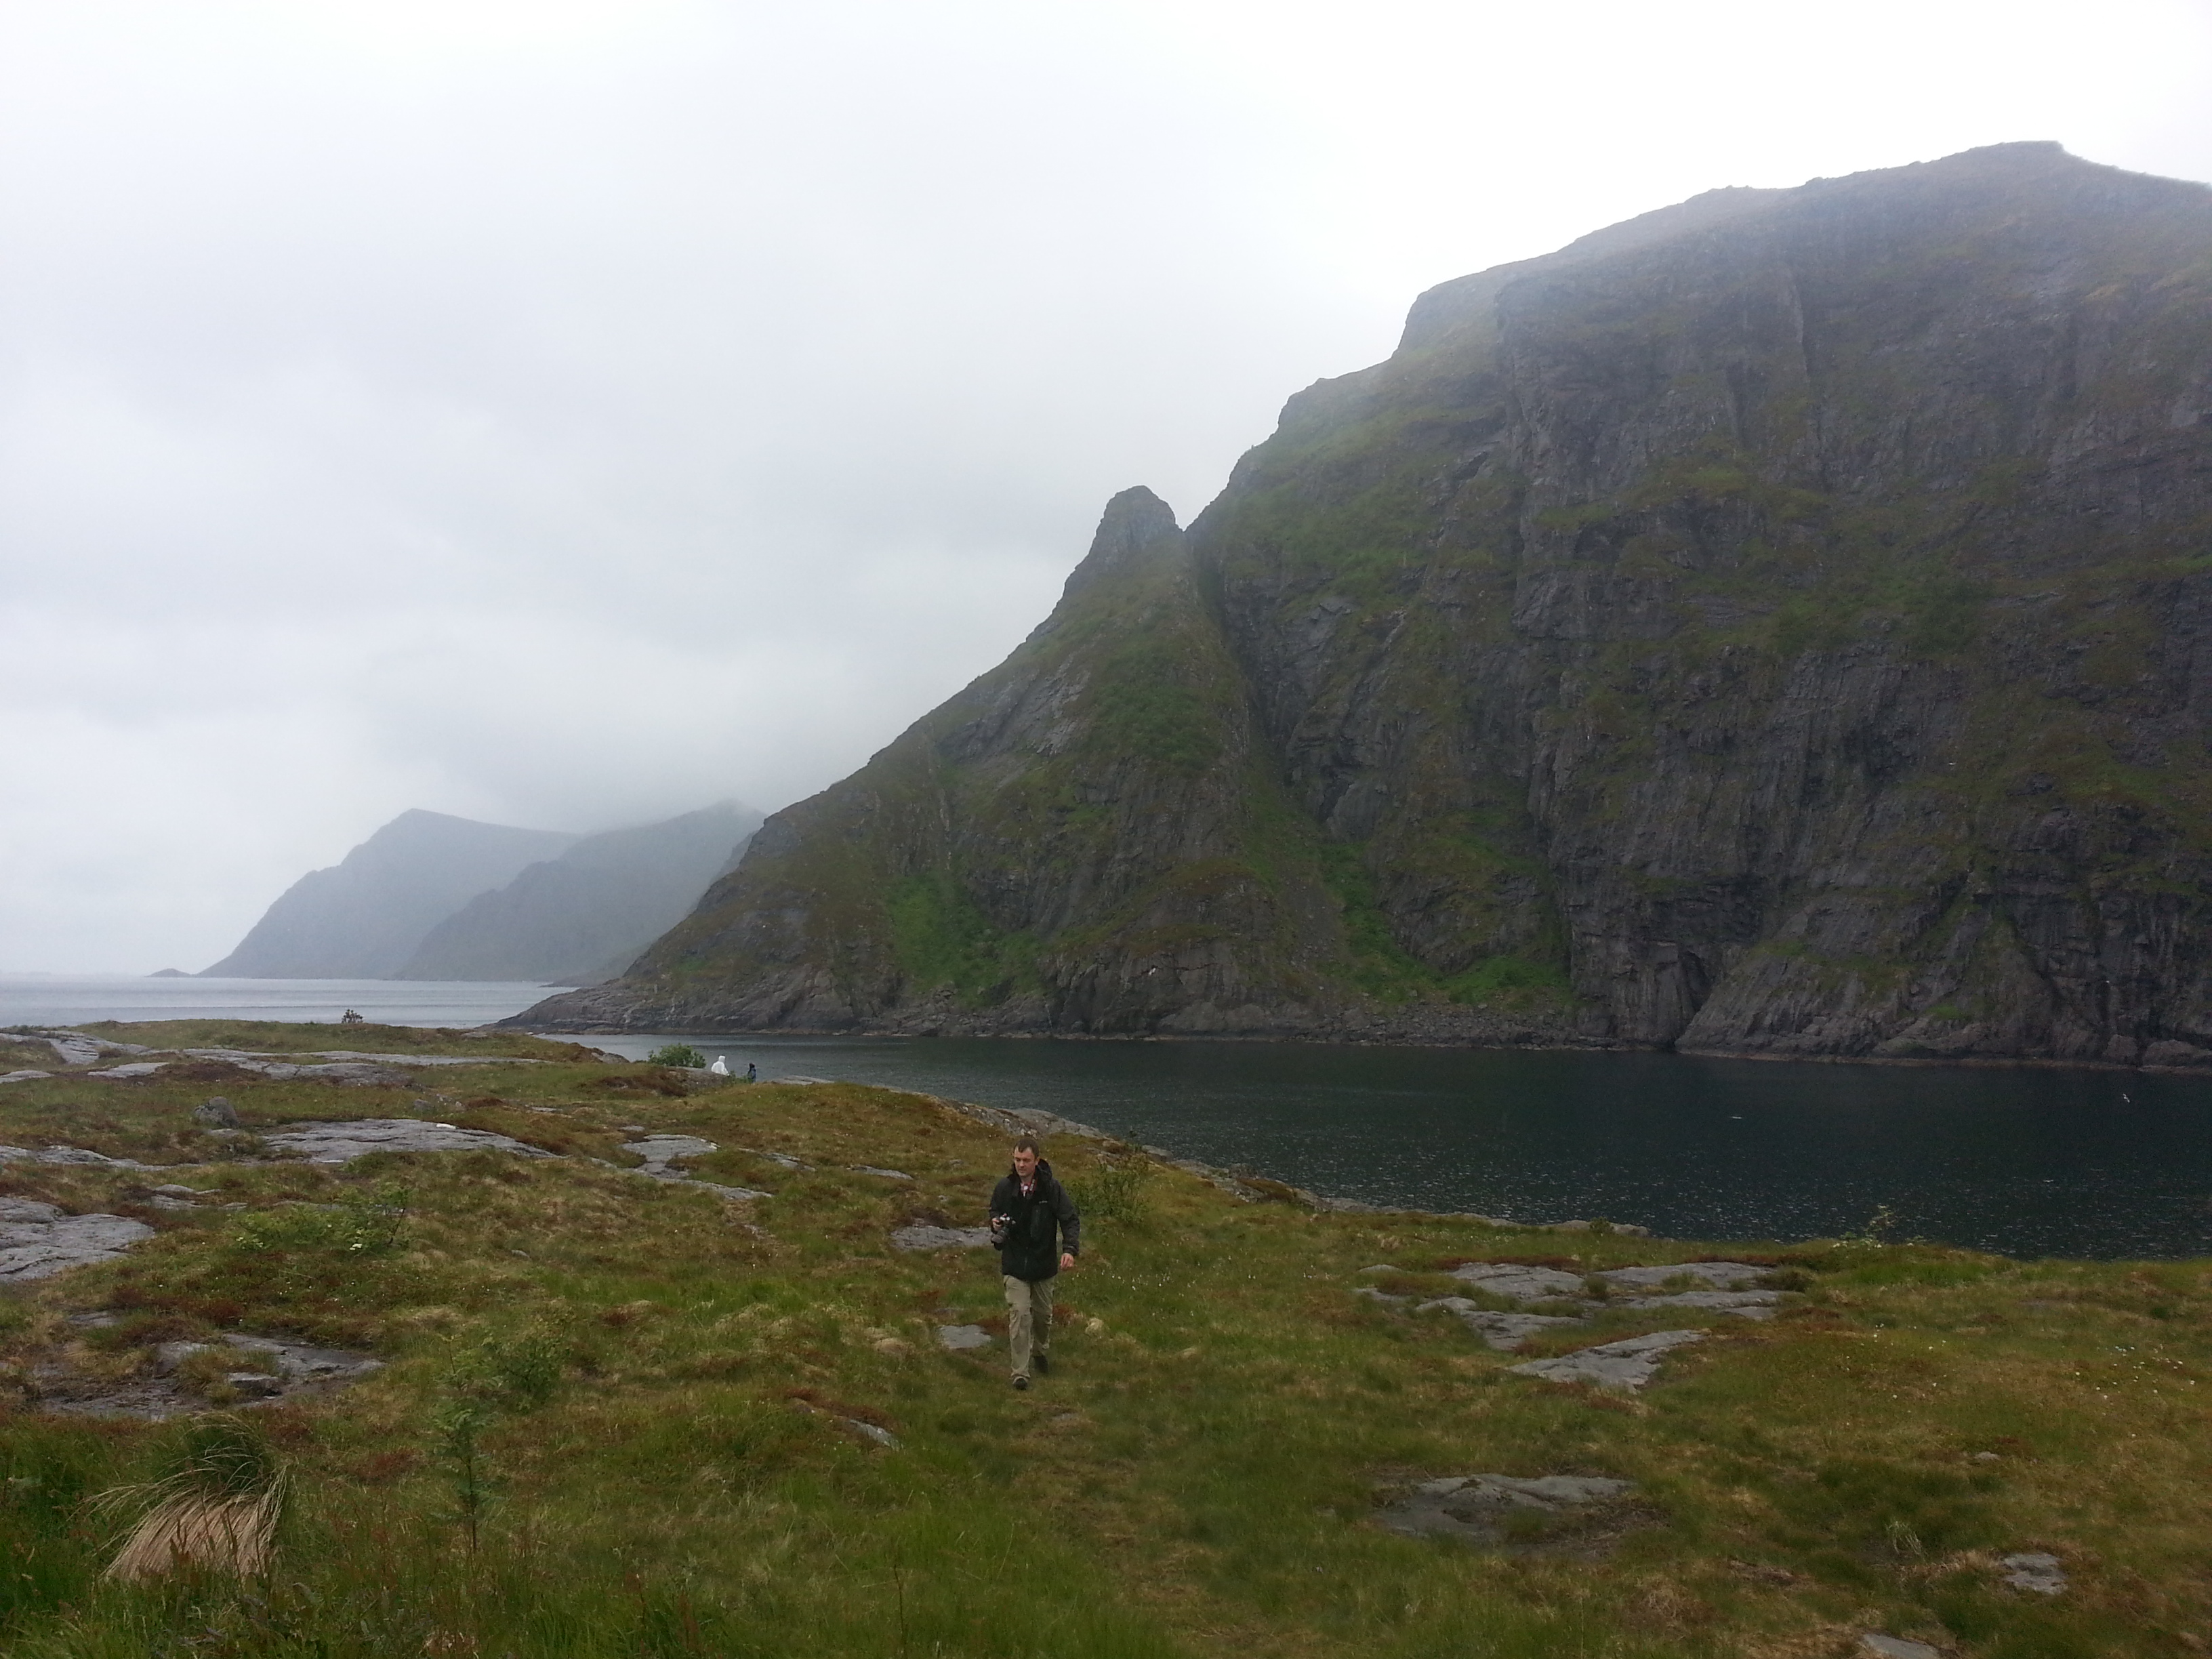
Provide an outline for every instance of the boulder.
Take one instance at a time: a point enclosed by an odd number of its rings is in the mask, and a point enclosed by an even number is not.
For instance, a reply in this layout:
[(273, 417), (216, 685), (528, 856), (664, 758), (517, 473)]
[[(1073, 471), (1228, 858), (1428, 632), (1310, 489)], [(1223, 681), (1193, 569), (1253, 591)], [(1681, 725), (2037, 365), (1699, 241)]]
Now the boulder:
[(211, 1128), (235, 1128), (239, 1127), (239, 1119), (235, 1109), (226, 1097), (213, 1096), (194, 1109), (191, 1115), (193, 1121), (201, 1127)]

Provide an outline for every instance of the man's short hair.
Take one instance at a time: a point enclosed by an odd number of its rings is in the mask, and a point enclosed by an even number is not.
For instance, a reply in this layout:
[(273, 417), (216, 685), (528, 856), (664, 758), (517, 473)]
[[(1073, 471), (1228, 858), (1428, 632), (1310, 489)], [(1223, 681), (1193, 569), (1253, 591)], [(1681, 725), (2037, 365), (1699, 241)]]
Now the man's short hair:
[(1017, 1138), (1013, 1144), (1013, 1150), (1017, 1152), (1026, 1150), (1042, 1156), (1042, 1149), (1039, 1142), (1035, 1136), (1025, 1133)]

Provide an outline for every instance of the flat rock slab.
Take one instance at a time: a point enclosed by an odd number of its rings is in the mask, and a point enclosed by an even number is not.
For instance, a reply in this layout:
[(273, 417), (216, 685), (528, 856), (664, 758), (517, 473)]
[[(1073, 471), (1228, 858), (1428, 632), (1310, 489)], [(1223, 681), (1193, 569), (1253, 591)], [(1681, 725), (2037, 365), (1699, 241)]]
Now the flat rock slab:
[[(1422, 1303), (1415, 1310), (1419, 1313), (1441, 1309), (1458, 1316), (1492, 1349), (1503, 1352), (1516, 1351), (1530, 1335), (1547, 1329), (1583, 1323), (1580, 1318), (1565, 1316), (1501, 1312), (1483, 1308), (1464, 1297), (1450, 1297)], [(1389, 1300), (1403, 1300), (1386, 1297), (1370, 1287), (1363, 1287), (1362, 1293)]]
[(137, 1170), (165, 1169), (176, 1166), (149, 1164), (129, 1159), (111, 1158), (87, 1149), (56, 1145), (41, 1149), (31, 1149), (0, 1144), (0, 1164), (20, 1162), (60, 1166), (102, 1167)]
[(158, 1420), (220, 1408), (187, 1387), (174, 1375), (185, 1359), (217, 1348), (261, 1358), (274, 1369), (245, 1369), (225, 1373), (225, 1379), (249, 1406), (335, 1391), (381, 1368), (382, 1362), (367, 1354), (240, 1334), (230, 1334), (211, 1342), (183, 1341), (163, 1343), (151, 1352), (149, 1372), (121, 1382), (82, 1378), (57, 1366), (41, 1367), (39, 1376), (40, 1408), (70, 1415), (119, 1416)]
[(1451, 1276), (1488, 1294), (1524, 1302), (1583, 1297), (1587, 1293), (1583, 1276), (1555, 1269), (1506, 1263), (1470, 1262), (1453, 1270)]
[(2065, 1591), (2069, 1582), (2058, 1557), (2046, 1553), (2021, 1553), (2002, 1557), (1998, 1565), (2005, 1572), (2004, 1581), (2009, 1587), (2055, 1596)]
[(1641, 1310), (1668, 1308), (1703, 1309), (1725, 1312), (1752, 1319), (1768, 1319), (1773, 1316), (1783, 1293), (1770, 1290), (1690, 1291), (1617, 1300), (1609, 1305)]
[(1592, 1275), (1621, 1289), (1660, 1291), (1670, 1283), (1685, 1278), (1700, 1282), (1711, 1290), (1734, 1291), (1753, 1285), (1774, 1270), (1769, 1267), (1733, 1261), (1699, 1261), (1686, 1263), (1626, 1267), (1604, 1271)]
[(1527, 1478), (1484, 1474), (1425, 1480), (1407, 1487), (1385, 1487), (1386, 1500), (1375, 1516), (1377, 1526), (1407, 1537), (1453, 1537), (1476, 1547), (1504, 1548), (1519, 1553), (1595, 1554), (1622, 1530), (1647, 1518), (1628, 1510), (1624, 1502), (1636, 1490), (1631, 1482), (1601, 1477), (1558, 1475)]
[(733, 1201), (763, 1199), (774, 1195), (765, 1192), (703, 1181), (684, 1175), (672, 1167), (676, 1160), (703, 1156), (719, 1151), (718, 1144), (696, 1137), (672, 1134), (654, 1134), (640, 1140), (624, 1144), (623, 1150), (637, 1154), (642, 1160), (642, 1166), (626, 1172), (665, 1183), (702, 1189)]
[(1863, 1650), (1882, 1659), (1943, 1659), (1940, 1650), (1926, 1644), (1877, 1632), (1863, 1632), (1860, 1639)]
[(50, 1079), (53, 1074), (48, 1072), (33, 1069), (23, 1069), (0, 1075), (0, 1085)]
[(408, 1152), (495, 1151), (526, 1158), (547, 1158), (556, 1155), (501, 1134), (419, 1120), (365, 1119), (349, 1122), (302, 1122), (264, 1136), (265, 1145), (274, 1149), (296, 1152), (317, 1163), (343, 1164), (374, 1152)]
[(163, 1061), (135, 1061), (98, 1070), (85, 1075), (105, 1079), (127, 1080), (151, 1076), (161, 1071), (168, 1062)]
[(877, 1177), (909, 1182), (915, 1179), (909, 1173), (873, 1166), (858, 1165), (851, 1167), (853, 1172)]
[(131, 1247), (153, 1236), (155, 1229), (133, 1219), (106, 1213), (66, 1215), (57, 1206), (17, 1198), (0, 1198), (0, 1283), (20, 1283), (47, 1278), (74, 1267), (115, 1259)]
[(1528, 1362), (1510, 1368), (1512, 1372), (1557, 1382), (1578, 1382), (1604, 1387), (1638, 1390), (1650, 1382), (1662, 1357), (1674, 1348), (1702, 1340), (1706, 1334), (1694, 1329), (1656, 1332), (1600, 1345), (1559, 1357)]
[(350, 1061), (307, 1065), (269, 1061), (240, 1061), (244, 1069), (255, 1072), (273, 1080), (307, 1080), (348, 1086), (404, 1087), (414, 1081), (407, 1073), (393, 1067), (368, 1062)]
[(660, 1179), (678, 1178), (670, 1166), (676, 1161), (708, 1155), (719, 1150), (718, 1144), (697, 1137), (677, 1134), (655, 1133), (623, 1145), (623, 1150), (640, 1157), (642, 1167), (636, 1172)]
[(190, 1058), (220, 1060), (257, 1070), (260, 1062), (301, 1063), (304, 1058), (324, 1061), (365, 1063), (392, 1066), (441, 1066), (508, 1064), (530, 1065), (550, 1063), (540, 1060), (504, 1056), (446, 1055), (391, 1054), (356, 1051), (313, 1051), (306, 1056), (289, 1056), (266, 1051), (248, 1051), (222, 1048), (202, 1048), (178, 1050)]
[(939, 1325), (936, 1328), (937, 1339), (941, 1346), (949, 1351), (962, 1352), (983, 1348), (990, 1346), (992, 1339), (988, 1332), (977, 1324)]
[(916, 1223), (893, 1231), (889, 1238), (894, 1248), (903, 1250), (918, 1251), (946, 1249), (988, 1248), (990, 1241), (988, 1228), (951, 1228)]
[(316, 1051), (316, 1057), (325, 1060), (365, 1062), (397, 1066), (438, 1066), (501, 1065), (537, 1065), (552, 1062), (532, 1058), (495, 1055), (441, 1055), (372, 1053), (351, 1051)]

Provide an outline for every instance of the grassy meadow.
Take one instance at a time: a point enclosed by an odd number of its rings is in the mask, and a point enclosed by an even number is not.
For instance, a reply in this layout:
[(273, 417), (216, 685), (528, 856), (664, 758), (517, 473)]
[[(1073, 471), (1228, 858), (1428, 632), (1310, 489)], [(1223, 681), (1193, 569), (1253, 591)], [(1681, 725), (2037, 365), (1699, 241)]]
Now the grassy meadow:
[[(1054, 1370), (1025, 1394), (1007, 1386), (1004, 1347), (946, 1352), (938, 1324), (1002, 1326), (994, 1258), (981, 1251), (899, 1252), (887, 1235), (910, 1221), (976, 1224), (1007, 1136), (929, 1097), (855, 1085), (735, 1085), (688, 1094), (674, 1075), (524, 1038), (199, 1022), (115, 1031), (139, 1042), (535, 1054), (546, 1064), (422, 1069), (410, 1090), (168, 1073), (125, 1083), (67, 1076), (0, 1088), (0, 1144), (82, 1146), (175, 1170), (0, 1165), (0, 1194), (139, 1218), (160, 1233), (124, 1257), (0, 1294), (0, 1650), (15, 1659), (220, 1656), (721, 1656), (1148, 1659), (1177, 1655), (1843, 1657), (1871, 1630), (1991, 1659), (2206, 1653), (2212, 1599), (2212, 1263), (2024, 1262), (1880, 1238), (1729, 1245), (1503, 1229), (1414, 1213), (1318, 1212), (1287, 1193), (1255, 1202), (1115, 1144), (1061, 1137), (1047, 1154), (1090, 1203), (1085, 1261), (1062, 1280)], [(1626, 1308), (1514, 1355), (1491, 1352), (1458, 1320), (1352, 1294), (1464, 1291), (1443, 1270), (1468, 1260), (1521, 1260), (1579, 1271), (1717, 1255), (1770, 1264), (1798, 1294), (1774, 1321)], [(42, 1409), (53, 1375), (125, 1377), (150, 1365), (153, 1346), (234, 1331), (373, 1351), (386, 1365), (346, 1391), (247, 1407), (209, 1373), (210, 1415), (155, 1422)], [(141, 1491), (188, 1466), (218, 1429), (286, 1476), (284, 1510), (265, 1570), (106, 1577)], [(1619, 1525), (1491, 1547), (1394, 1535), (1373, 1524), (1378, 1486), (1476, 1473), (1607, 1475), (1638, 1483)], [(253, 1160), (253, 1140), (195, 1127), (191, 1108), (219, 1092), (252, 1132), (307, 1119), (419, 1116), (502, 1133), (562, 1155), (378, 1154), (341, 1168)], [(1517, 1361), (1640, 1331), (1710, 1326), (1637, 1396), (1508, 1375)], [(775, 1195), (744, 1204), (624, 1172), (626, 1125), (717, 1142), (690, 1174)], [(1996, 1559), (2023, 1550), (2057, 1554), (2070, 1582), (2056, 1598), (2006, 1587)], [(196, 1208), (155, 1205), (155, 1182), (204, 1189)], [(0, 1042), (0, 1073), (46, 1055)]]

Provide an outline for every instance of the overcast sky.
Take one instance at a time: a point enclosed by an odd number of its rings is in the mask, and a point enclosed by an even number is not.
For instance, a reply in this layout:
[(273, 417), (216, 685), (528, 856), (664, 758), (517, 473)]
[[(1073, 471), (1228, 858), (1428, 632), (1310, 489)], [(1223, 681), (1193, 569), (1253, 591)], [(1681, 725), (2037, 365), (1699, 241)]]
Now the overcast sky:
[(1720, 185), (1782, 185), (2027, 137), (2130, 168), (2212, 179), (2212, 0), (1581, 3), (908, 0), (744, 3), (0, 0), (0, 970), (195, 969), (227, 951), (275, 894), (408, 806), (578, 831), (645, 821), (730, 796), (772, 810), (831, 782), (1010, 648), (1045, 612), (1112, 492), (1149, 483), (1188, 521), (1299, 386), (1384, 356), (1419, 289)]

